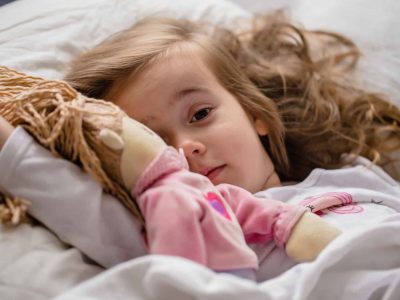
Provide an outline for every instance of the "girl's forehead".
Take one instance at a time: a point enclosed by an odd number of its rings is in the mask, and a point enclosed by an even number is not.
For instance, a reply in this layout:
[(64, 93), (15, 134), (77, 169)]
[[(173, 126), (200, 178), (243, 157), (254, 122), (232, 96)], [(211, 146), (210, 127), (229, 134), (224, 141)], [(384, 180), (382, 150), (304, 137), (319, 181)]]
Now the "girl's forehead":
[(207, 61), (205, 58), (205, 53), (197, 46), (189, 42), (176, 45), (169, 48), (164, 52), (155, 57), (144, 69), (144, 73), (149, 73), (156, 66), (163, 66), (171, 68), (186, 68), (191, 66), (193, 68), (197, 68), (199, 67), (209, 69)]
[(203, 51), (200, 50), (199, 47), (190, 43), (180, 43), (179, 45), (175, 45), (162, 52), (145, 63), (140, 67), (127, 75), (118, 79), (113, 83), (109, 92), (106, 97), (114, 102), (126, 92), (126, 90), (135, 87), (136, 92), (140, 84), (140, 90), (147, 87), (150, 88), (163, 83), (166, 80), (170, 81), (175, 78), (178, 84), (181, 80), (187, 81), (196, 79), (193, 77), (198, 77), (206, 73), (213, 76), (213, 72), (206, 62)]
[(216, 78), (212, 68), (210, 68), (203, 54), (197, 48), (179, 47), (169, 51), (163, 55), (159, 56), (146, 66), (131, 82), (139, 81), (137, 80), (146, 81), (151, 85), (166, 80), (170, 82), (175, 82), (178, 86), (182, 83), (193, 81), (193, 83), (207, 79), (215, 80)]

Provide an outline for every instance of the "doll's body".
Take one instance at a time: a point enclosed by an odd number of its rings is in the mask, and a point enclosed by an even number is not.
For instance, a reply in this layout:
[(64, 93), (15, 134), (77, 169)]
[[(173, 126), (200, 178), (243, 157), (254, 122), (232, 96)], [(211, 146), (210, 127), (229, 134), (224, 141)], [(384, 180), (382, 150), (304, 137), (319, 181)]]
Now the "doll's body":
[(272, 200), (255, 198), (252, 194), (235, 186), (222, 184), (214, 186), (207, 177), (189, 171), (185, 157), (170, 147), (163, 150), (146, 169), (135, 186), (132, 195), (136, 200), (146, 222), (147, 242), (150, 254), (163, 254), (181, 256), (197, 262), (219, 272), (231, 272), (251, 275), (258, 267), (257, 255), (246, 245), (250, 243), (267, 243), (275, 240), (277, 245), (282, 247), (286, 242), (292, 227), (307, 209), (299, 206), (291, 206)]
[(220, 193), (219, 189), (211, 184), (208, 178), (195, 173), (189, 172), (185, 158), (174, 149), (169, 147), (163, 150), (146, 169), (135, 186), (132, 195), (136, 200), (145, 220), (146, 237), (149, 253), (179, 256), (195, 261), (217, 271), (240, 270), (244, 273), (251, 275), (258, 267), (257, 256), (247, 245), (241, 228), (227, 200)]

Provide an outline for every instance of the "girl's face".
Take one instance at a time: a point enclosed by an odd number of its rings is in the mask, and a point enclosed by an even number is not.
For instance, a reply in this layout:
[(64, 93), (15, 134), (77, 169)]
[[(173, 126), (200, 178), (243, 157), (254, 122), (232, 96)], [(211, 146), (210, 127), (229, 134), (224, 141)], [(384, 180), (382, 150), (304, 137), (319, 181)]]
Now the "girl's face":
[(248, 115), (235, 98), (219, 82), (212, 72), (202, 63), (200, 55), (172, 54), (167, 57), (158, 60), (141, 73), (111, 96), (116, 104), (126, 111), (129, 116), (145, 124), (157, 133), (170, 145), (176, 148), (182, 148), (188, 161), (191, 171), (205, 175), (215, 184), (227, 183), (239, 186), (253, 193), (280, 184), (279, 180), (269, 156), (262, 146), (258, 135), (264, 135), (268, 133), (268, 128), (259, 120)]

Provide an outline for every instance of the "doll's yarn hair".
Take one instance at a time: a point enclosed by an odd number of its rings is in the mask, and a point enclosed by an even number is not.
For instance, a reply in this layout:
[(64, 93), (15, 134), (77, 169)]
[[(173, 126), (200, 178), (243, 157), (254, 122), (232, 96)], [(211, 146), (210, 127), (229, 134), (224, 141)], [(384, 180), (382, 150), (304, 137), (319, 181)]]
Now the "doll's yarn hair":
[[(27, 75), (8, 68), (0, 66), (0, 115), (14, 126), (21, 126), (28, 132), (42, 145), (56, 155), (71, 161), (76, 164), (102, 184), (105, 191), (115, 196), (134, 213), (138, 220), (142, 222), (142, 218), (135, 201), (130, 197), (129, 192), (123, 186), (122, 179), (119, 171), (121, 150), (114, 150), (107, 147), (99, 140), (98, 136), (101, 129), (108, 128), (120, 134), (122, 130), (122, 118), (126, 116), (122, 110), (110, 102), (86, 97), (79, 93), (64, 81), (47, 80), (37, 77)], [(0, 220), (4, 223), (17, 224), (25, 218), (27, 205), (27, 201), (2, 194), (0, 198)]]

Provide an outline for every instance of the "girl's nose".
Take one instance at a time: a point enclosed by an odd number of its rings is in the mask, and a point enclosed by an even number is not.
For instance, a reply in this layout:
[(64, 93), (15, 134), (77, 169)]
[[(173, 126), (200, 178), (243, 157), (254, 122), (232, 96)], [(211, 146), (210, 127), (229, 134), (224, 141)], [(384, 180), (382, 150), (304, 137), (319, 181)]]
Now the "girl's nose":
[(182, 148), (184, 152), (186, 158), (189, 160), (202, 154), (205, 152), (206, 148), (204, 144), (198, 141), (196, 141), (192, 139), (186, 139), (177, 144), (175, 148)]

